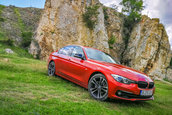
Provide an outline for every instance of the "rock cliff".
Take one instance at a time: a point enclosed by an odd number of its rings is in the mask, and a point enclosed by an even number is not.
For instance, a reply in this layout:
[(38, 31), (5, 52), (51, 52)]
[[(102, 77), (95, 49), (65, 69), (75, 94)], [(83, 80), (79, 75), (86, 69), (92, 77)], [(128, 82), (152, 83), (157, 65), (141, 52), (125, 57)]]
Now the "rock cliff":
[[(146, 73), (152, 77), (157, 77), (164, 78), (168, 75), (169, 76), (167, 69), (169, 65), (171, 56), (170, 53), (170, 46), (166, 32), (164, 26), (160, 24), (158, 19), (151, 19), (147, 16), (143, 16), (141, 21), (135, 25), (130, 37), (128, 44), (125, 44), (124, 40), (123, 31), (123, 17), (121, 14), (110, 8), (107, 8), (100, 4), (98, 0), (46, 0), (45, 8), (39, 24), (35, 38), (32, 42), (30, 46), (30, 53), (34, 55), (35, 57), (39, 55), (40, 59), (46, 60), (51, 52), (55, 51), (60, 48), (66, 45), (71, 44), (78, 44), (86, 46), (94, 47), (109, 53), (116, 58), (116, 60), (120, 61), (124, 64), (131, 67)], [(83, 21), (83, 15), (86, 11), (86, 7), (97, 5), (100, 7), (96, 10), (99, 12), (97, 18), (97, 22), (95, 26), (92, 30), (87, 27)], [(114, 42), (109, 42), (112, 38)]]
[(106, 29), (104, 23), (104, 15), (103, 10), (101, 5), (98, 9), (99, 14), (98, 15), (98, 21), (94, 29), (92, 30), (86, 27), (84, 22), (83, 21), (82, 15), (85, 11), (85, 8), (91, 5), (99, 4), (100, 3), (94, 1), (88, 0), (86, 2), (83, 0), (47, 0), (46, 3), (44, 13), (39, 24), (39, 26), (37, 30), (37, 33), (35, 38), (36, 42), (34, 40), (31, 45), (30, 52), (34, 55), (39, 55), (41, 59), (47, 59), (48, 55), (53, 51), (57, 50), (63, 46), (70, 44), (78, 44), (86, 46), (94, 47), (100, 49), (109, 53), (108, 37)]
[(163, 25), (159, 23), (159, 19), (150, 19), (150, 18), (146, 16), (142, 16), (142, 20), (137, 24), (135, 26), (131, 33), (131, 34), (127, 48), (124, 53), (123, 58), (123, 63), (135, 69), (142, 71), (146, 73), (150, 76), (152, 77), (156, 77), (165, 78), (167, 70), (167, 69), (169, 66), (171, 57), (170, 52), (170, 46), (167, 34)]

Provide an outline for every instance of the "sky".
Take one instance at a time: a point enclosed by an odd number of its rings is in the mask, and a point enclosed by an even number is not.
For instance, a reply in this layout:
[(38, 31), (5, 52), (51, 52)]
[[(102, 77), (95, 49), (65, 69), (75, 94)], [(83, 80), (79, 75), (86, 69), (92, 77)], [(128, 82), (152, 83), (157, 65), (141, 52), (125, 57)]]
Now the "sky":
[[(172, 50), (172, 0), (143, 0), (144, 2), (145, 9), (142, 12), (142, 14), (145, 14), (152, 18), (160, 18), (160, 22), (164, 24), (170, 41), (171, 47)], [(7, 5), (5, 6), (13, 5), (19, 7), (29, 7), (44, 8), (44, 5), (46, 0), (0, 0), (0, 4)], [(98, 0), (102, 3), (107, 6), (111, 6), (109, 5), (114, 4), (118, 6), (118, 11), (121, 11), (122, 8), (123, 7), (118, 4), (123, 0)]]

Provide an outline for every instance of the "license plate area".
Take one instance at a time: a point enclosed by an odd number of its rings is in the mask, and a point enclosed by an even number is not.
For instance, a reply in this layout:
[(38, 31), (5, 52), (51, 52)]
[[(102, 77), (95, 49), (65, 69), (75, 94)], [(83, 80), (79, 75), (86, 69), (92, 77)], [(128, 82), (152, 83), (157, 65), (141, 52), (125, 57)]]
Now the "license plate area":
[(141, 90), (140, 93), (141, 96), (151, 96), (153, 94), (153, 90)]

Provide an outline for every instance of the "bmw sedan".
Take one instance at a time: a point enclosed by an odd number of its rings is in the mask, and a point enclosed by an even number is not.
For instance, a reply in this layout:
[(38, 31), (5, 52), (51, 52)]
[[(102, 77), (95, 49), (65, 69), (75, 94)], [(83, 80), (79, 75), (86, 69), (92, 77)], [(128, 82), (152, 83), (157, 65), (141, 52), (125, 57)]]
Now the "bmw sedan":
[(89, 92), (92, 97), (98, 100), (102, 101), (108, 99), (106, 98), (119, 99), (134, 101), (148, 100), (152, 100), (154, 99), (153, 95), (155, 90), (154, 83), (147, 75), (143, 73), (128, 67), (122, 65), (117, 63), (110, 55), (106, 53), (96, 49), (82, 46), (74, 45), (69, 45), (71, 46), (66, 46), (57, 51), (50, 54), (48, 61), (48, 75), (51, 76), (57, 75), (62, 77), (83, 87), (88, 89)]

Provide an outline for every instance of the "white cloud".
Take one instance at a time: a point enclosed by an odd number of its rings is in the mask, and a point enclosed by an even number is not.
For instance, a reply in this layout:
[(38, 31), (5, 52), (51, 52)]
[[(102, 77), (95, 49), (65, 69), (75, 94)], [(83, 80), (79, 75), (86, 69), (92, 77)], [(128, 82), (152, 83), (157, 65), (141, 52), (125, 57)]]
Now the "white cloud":
[[(151, 18), (160, 18), (161, 24), (162, 22), (165, 26), (167, 33), (169, 37), (169, 39), (171, 46), (171, 50), (172, 48), (172, 9), (171, 11), (172, 5), (172, 1), (170, 0), (143, 0), (144, 2), (145, 9), (142, 12), (142, 14), (148, 15)], [(117, 5), (119, 9), (118, 8), (119, 13), (121, 10), (121, 6), (119, 6), (119, 3), (123, 0), (101, 0), (99, 1), (105, 5), (105, 6), (109, 6), (109, 5), (113, 4)]]

